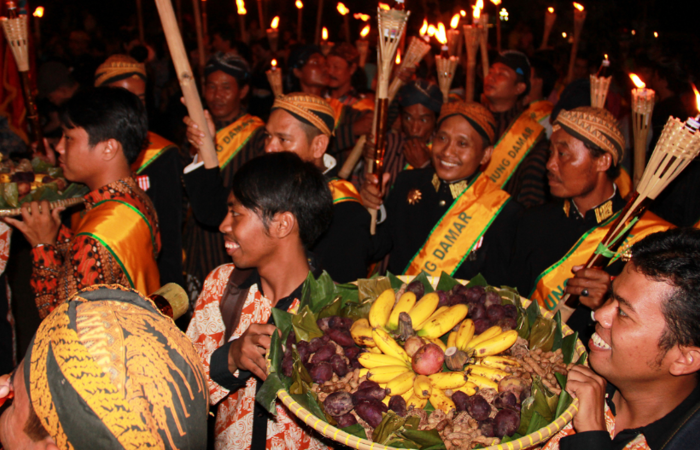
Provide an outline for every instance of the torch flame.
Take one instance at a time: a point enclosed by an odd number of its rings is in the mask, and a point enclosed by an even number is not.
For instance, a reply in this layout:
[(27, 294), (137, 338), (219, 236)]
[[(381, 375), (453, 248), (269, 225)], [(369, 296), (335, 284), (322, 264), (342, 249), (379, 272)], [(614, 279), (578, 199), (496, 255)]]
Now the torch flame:
[(327, 41), (328, 39), (328, 31), (326, 27), (323, 27), (322, 30), (322, 40)]
[(337, 9), (340, 14), (344, 16), (350, 12), (350, 10), (341, 2), (340, 1), (337, 5)]
[(455, 14), (452, 18), (450, 22), (450, 26), (452, 29), (456, 29), (458, 25), (460, 20), (460, 16), (459, 14)]
[(387, 10), (387, 11), (391, 9), (389, 5), (384, 3), (379, 2), (379, 8), (383, 10)]
[(566, 32), (562, 32), (562, 36), (563, 38), (567, 38), (567, 34)]
[(446, 45), (447, 43), (446, 30), (444, 25), (441, 21), (438, 24), (437, 32), (435, 35), (436, 39), (443, 45)]
[(395, 61), (397, 65), (401, 64), (401, 58), (400, 49), (398, 49), (397, 52), (396, 59)]
[(466, 17), (466, 11), (464, 10), (460, 10), (460, 14), (462, 17)]
[(44, 14), (44, 7), (42, 6), (38, 6), (40, 7), (37, 7), (33, 14), (33, 16), (41, 18)]
[(355, 19), (360, 20), (364, 22), (367, 22), (370, 18), (370, 16), (366, 14), (359, 13), (355, 13), (353, 16)]
[(552, 7), (548, 7), (547, 9), (549, 13), (553, 14), (554, 12), (554, 8)]
[(432, 37), (436, 35), (438, 31), (436, 27), (434, 25), (430, 24), (427, 31), (428, 36)]
[(277, 60), (275, 59), (274, 58), (271, 62), (271, 65), (274, 69), (277, 65)]
[(604, 54), (604, 58), (606, 61), (610, 58), (608, 58), (608, 54)]
[(474, 7), (473, 15), (473, 19), (478, 20), (480, 17), (481, 11), (483, 8), (483, 0), (477, 0), (477, 1)]
[(700, 111), (700, 92), (699, 92), (694, 84), (692, 84), (692, 85), (696, 100), (696, 109), (699, 113)]
[(296, 0), (295, 4), (296, 8), (301, 9), (303, 8), (303, 4), (302, 1), (298, 0)]
[(640, 89), (644, 89), (646, 85), (645, 84), (636, 74), (632, 73), (629, 75), (632, 81), (635, 85), (636, 87)]
[(491, 0), (492, 3), (497, 6), (501, 4), (501, 0)]
[(244, 0), (236, 0), (237, 10), (238, 15), (246, 15), (247, 13), (247, 9), (246, 11)]
[(419, 31), (420, 36), (425, 36), (425, 35), (427, 32), (428, 28), (428, 24), (427, 19), (424, 19), (423, 24)]
[(273, 29), (277, 29), (279, 24), (279, 16), (275, 16), (272, 21), (271, 24), (271, 28)]
[(578, 3), (574, 2), (573, 1), (573, 5), (578, 11), (582, 12), (584, 10), (584, 6)]
[(367, 25), (361, 30), (360, 35), (363, 39), (364, 38), (369, 34), (370, 30), (370, 25)]

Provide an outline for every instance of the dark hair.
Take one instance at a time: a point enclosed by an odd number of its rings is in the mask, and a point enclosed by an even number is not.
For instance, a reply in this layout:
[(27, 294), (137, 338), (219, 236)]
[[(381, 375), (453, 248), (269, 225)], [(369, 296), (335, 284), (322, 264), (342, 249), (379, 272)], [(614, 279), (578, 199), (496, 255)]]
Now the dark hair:
[(538, 78), (542, 79), (542, 93), (544, 98), (548, 98), (555, 86), (558, 76), (558, 75), (553, 65), (545, 59), (538, 57), (531, 57), (530, 60), (531, 66), (534, 71), (534, 75)]
[(299, 127), (303, 130), (305, 134), (307, 139), (307, 143), (310, 145), (314, 138), (322, 134), (321, 130), (314, 126), (310, 124), (299, 121)]
[(664, 302), (662, 308), (666, 324), (666, 328), (659, 343), (662, 350), (667, 351), (675, 345), (688, 346), (700, 346), (700, 230), (689, 228), (680, 228), (651, 234), (633, 246), (631, 261), (642, 274), (655, 281), (668, 283), (676, 289)]
[(33, 407), (30, 402), (28, 417), (24, 427), (23, 431), (33, 442), (37, 442), (41, 441), (50, 436), (37, 415)]
[(89, 138), (88, 144), (92, 147), (109, 139), (114, 139), (120, 143), (127, 161), (130, 164), (134, 162), (147, 142), (148, 122), (146, 111), (144, 105), (138, 97), (125, 89), (112, 87), (100, 87), (89, 90), (80, 91), (64, 104), (60, 112), (61, 124), (70, 129), (78, 127), (85, 129)]
[(302, 161), (298, 155), (290, 152), (281, 152), (261, 155), (245, 163), (234, 176), (232, 184), (232, 193), (245, 208), (256, 212), (261, 218), (266, 227), (277, 213), (290, 211), (298, 221), (300, 238), (305, 247), (309, 248), (330, 225), (333, 213), (333, 200), (325, 178), (317, 167), (312, 163)]
[[(586, 141), (582, 140), (584, 145), (590, 152), (592, 157), (596, 159), (608, 153), (596, 145), (590, 143)], [(620, 164), (614, 165), (611, 157), (611, 166), (607, 169), (606, 174), (609, 180), (613, 181), (619, 176), (621, 168)]]
[(211, 34), (211, 36), (218, 34), (223, 41), (227, 41), (232, 48), (233, 44), (236, 40), (235, 31), (231, 26), (227, 25), (220, 25), (215, 28)]

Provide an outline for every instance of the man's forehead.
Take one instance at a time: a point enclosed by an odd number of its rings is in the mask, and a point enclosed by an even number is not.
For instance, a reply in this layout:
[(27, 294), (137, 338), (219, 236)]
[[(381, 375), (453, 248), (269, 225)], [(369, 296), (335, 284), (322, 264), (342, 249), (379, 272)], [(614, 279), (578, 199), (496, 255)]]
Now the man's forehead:
[(621, 274), (612, 281), (612, 288), (614, 295), (618, 301), (629, 306), (639, 313), (651, 316), (651, 313), (657, 312), (661, 315), (661, 308), (666, 299), (673, 293), (674, 287), (667, 282), (650, 277), (646, 275), (641, 271), (630, 261), (625, 266)]
[(216, 70), (208, 75), (206, 78), (206, 83), (220, 83), (218, 84), (229, 83), (237, 85), (237, 79), (229, 74), (221, 70)]

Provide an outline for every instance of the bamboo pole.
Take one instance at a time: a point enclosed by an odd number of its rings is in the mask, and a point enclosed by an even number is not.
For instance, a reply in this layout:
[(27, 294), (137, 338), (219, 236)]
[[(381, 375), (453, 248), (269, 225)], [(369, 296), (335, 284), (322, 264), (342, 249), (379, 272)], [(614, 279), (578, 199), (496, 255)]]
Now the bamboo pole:
[(218, 167), (218, 160), (213, 140), (207, 124), (197, 87), (195, 78), (192, 72), (175, 16), (170, 0), (155, 0), (172, 59), (183, 94), (190, 118), (195, 122), (205, 135), (204, 144), (199, 150), (199, 154), (206, 168)]
[(650, 122), (654, 104), (655, 93), (652, 89), (639, 88), (632, 91), (632, 116), (634, 140), (634, 157), (633, 184), (636, 189), (642, 177), (644, 171), (646, 160), (646, 151), (647, 139), (650, 128)]
[(480, 30), (478, 26), (470, 25), (464, 25), (463, 27), (465, 40), (465, 48), (467, 55), (466, 91), (465, 100), (469, 102), (475, 101), (474, 97), (475, 93), (475, 81), (476, 59), (476, 55), (480, 45)]
[(263, 12), (262, 0), (257, 0), (257, 4), (259, 19), (259, 27), (261, 31), (265, 30), (265, 23)]
[(319, 0), (316, 20), (315, 35), (314, 44), (319, 45), (321, 41), (321, 27), (323, 11), (323, 4), (324, 0)]
[[(199, 63), (198, 72), (200, 81), (203, 86), (204, 80), (205, 52), (201, 19), (199, 0), (192, 0), (193, 5), (194, 17), (197, 38), (198, 50), (198, 57)], [(178, 32), (179, 35), (179, 29)]]
[(557, 17), (553, 7), (549, 7), (545, 12), (545, 17), (543, 39), (539, 49), (546, 49), (547, 47), (550, 34)]
[(202, 26), (203, 32), (204, 42), (207, 43), (209, 42), (208, 23), (207, 2), (206, 0), (202, 0), (201, 6), (202, 12)]
[(567, 78), (567, 84), (573, 81), (573, 75), (575, 63), (576, 58), (580, 39), (581, 32), (585, 21), (586, 15), (586, 11), (584, 10), (574, 9), (574, 33), (569, 65), (568, 69)]
[(489, 69), (488, 46), (488, 22), (489, 18), (488, 14), (482, 13), (481, 22), (484, 25), (479, 25), (482, 27), (480, 39), (480, 48), (482, 63), (483, 78), (485, 79), (488, 75)]

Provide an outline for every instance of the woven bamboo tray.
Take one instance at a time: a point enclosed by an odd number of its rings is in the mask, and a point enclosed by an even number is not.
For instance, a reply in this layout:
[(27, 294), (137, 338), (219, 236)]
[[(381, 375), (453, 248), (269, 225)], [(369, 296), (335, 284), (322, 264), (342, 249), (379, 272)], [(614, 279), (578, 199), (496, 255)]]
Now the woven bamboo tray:
[[(379, 444), (347, 433), (318, 418), (294, 400), (288, 392), (280, 389), (277, 393), (278, 399), (295, 415), (307, 425), (328, 438), (352, 448), (360, 450), (402, 450)], [(574, 399), (569, 407), (549, 425), (519, 439), (502, 444), (487, 447), (483, 450), (518, 450), (530, 448), (546, 441), (563, 429), (573, 418), (578, 411), (578, 399)], [(576, 357), (580, 357), (586, 350), (580, 340), (577, 340), (575, 352)], [(563, 336), (568, 336), (574, 332), (564, 323), (562, 327)], [(541, 308), (542, 315), (548, 318), (554, 317), (551, 311)], [(405, 282), (410, 282), (413, 276), (399, 276), (398, 278)], [(439, 279), (434, 277), (429, 277), (431, 284), (436, 287)], [(525, 308), (531, 303), (528, 299), (520, 298)], [(458, 280), (464, 284), (464, 280)]]
[[(52, 210), (59, 207), (68, 207), (76, 205), (81, 203), (85, 200), (83, 197), (73, 197), (75, 198), (64, 199), (55, 201), (50, 203), (50, 209)], [(17, 216), (21, 214), (21, 208), (13, 208), (11, 209), (0, 209), (0, 217), (6, 217)]]

